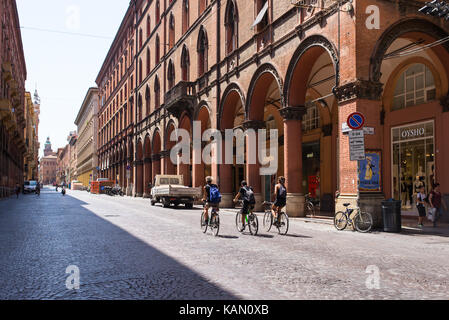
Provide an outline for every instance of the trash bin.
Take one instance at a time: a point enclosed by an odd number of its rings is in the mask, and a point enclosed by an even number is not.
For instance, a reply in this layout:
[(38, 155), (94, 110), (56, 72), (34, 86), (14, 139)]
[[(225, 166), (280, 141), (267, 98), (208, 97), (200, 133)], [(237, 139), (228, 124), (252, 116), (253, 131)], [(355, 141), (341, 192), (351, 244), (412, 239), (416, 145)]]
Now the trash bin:
[(385, 232), (393, 232), (400, 233), (402, 228), (401, 214), (401, 210), (402, 202), (397, 200), (390, 199), (382, 202), (382, 206), (383, 222)]

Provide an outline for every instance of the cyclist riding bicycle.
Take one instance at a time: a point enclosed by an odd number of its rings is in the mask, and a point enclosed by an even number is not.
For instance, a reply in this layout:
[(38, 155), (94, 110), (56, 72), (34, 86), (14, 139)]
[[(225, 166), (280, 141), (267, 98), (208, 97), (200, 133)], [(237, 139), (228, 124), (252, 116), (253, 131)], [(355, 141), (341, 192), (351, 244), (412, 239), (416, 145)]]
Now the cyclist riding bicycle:
[(234, 203), (236, 203), (239, 199), (243, 200), (243, 206), (240, 212), (241, 212), (242, 222), (242, 228), (238, 231), (242, 232), (244, 231), (246, 227), (245, 223), (245, 219), (248, 212), (252, 213), (254, 209), (255, 201), (254, 192), (252, 187), (247, 185), (247, 181), (242, 181), (241, 183), (241, 187), (238, 193), (234, 199)]
[(276, 225), (278, 222), (278, 216), (281, 211), (286, 205), (287, 195), (287, 191), (285, 185), (285, 177), (280, 176), (278, 180), (278, 184), (275, 187), (275, 191), (274, 193), (275, 197), (275, 201), (272, 207), (272, 213), (275, 219), (273, 224)]
[(207, 224), (209, 221), (209, 217), (208, 212), (209, 208), (215, 208), (217, 213), (219, 210), (219, 204), (221, 201), (221, 197), (218, 186), (217, 185), (212, 183), (213, 182), (213, 178), (209, 176), (207, 177), (206, 178), (206, 184), (203, 189), (203, 202), (205, 202), (204, 210), (205, 216), (205, 223)]

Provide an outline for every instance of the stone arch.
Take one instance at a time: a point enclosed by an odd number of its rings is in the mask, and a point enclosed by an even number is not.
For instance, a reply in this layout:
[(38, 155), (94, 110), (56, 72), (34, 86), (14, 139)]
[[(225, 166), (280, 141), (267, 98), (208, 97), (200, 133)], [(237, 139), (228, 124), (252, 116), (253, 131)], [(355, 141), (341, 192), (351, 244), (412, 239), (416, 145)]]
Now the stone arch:
[[(381, 77), (381, 68), (384, 57), (388, 49), (397, 38), (409, 34), (417, 33), (427, 36), (426, 43), (444, 38), (448, 36), (448, 33), (439, 27), (426, 19), (412, 18), (410, 19), (403, 19), (390, 26), (380, 37), (376, 44), (370, 59), (371, 62), (370, 67), (370, 80), (374, 82), (379, 82)], [(431, 49), (440, 54), (449, 54), (449, 41)], [(449, 65), (446, 63), (446, 73), (449, 74)]]
[(144, 154), (143, 158), (144, 184), (144, 197), (148, 197), (150, 193), (149, 183), (151, 182), (152, 177), (152, 173), (151, 158), (152, 152), (151, 141), (149, 133), (148, 132), (145, 136), (144, 141), (144, 145), (143, 150)]
[(170, 153), (173, 148), (176, 144), (176, 142), (175, 141), (171, 141), (170, 137), (172, 132), (177, 128), (174, 120), (170, 119), (166, 127), (165, 134), (165, 150), (168, 153), (165, 158), (166, 160), (166, 173), (169, 174), (176, 174), (177, 172), (177, 163), (173, 163), (171, 160)]
[(137, 141), (136, 152), (136, 162), (135, 160), (136, 166), (136, 196), (138, 197), (142, 197), (144, 192), (143, 187), (144, 178), (143, 171), (143, 146), (142, 139), (140, 136)]
[(220, 129), (224, 129), (222, 125), (224, 107), (225, 107), (227, 100), (231, 95), (236, 94), (239, 96), (243, 106), (246, 110), (246, 98), (243, 91), (239, 85), (240, 84), (238, 84), (234, 82), (228, 85), (223, 93), (218, 112), (218, 128)]
[[(302, 59), (306, 60), (318, 53), (319, 55), (323, 50), (328, 53), (334, 66), (336, 77), (336, 86), (338, 86), (339, 78), (339, 68), (338, 51), (332, 42), (325, 37), (320, 35), (312, 35), (301, 42), (293, 55), (288, 67), (285, 80), (284, 95), (286, 102), (286, 106), (299, 105), (303, 105), (305, 102), (299, 103), (293, 100), (302, 100), (294, 96), (294, 94), (299, 95), (303, 95), (305, 98), (305, 92), (299, 92), (296, 90), (291, 90), (292, 84), (299, 82), (307, 83), (307, 81), (298, 80), (298, 74), (295, 78), (295, 69), (296, 71)], [(301, 72), (303, 77), (309, 76), (308, 72)], [(302, 90), (306, 90), (305, 86)]]
[[(255, 112), (252, 106), (257, 103), (255, 97), (260, 97), (256, 92), (262, 92), (267, 90), (269, 85), (264, 85), (266, 76), (274, 78), (278, 86), (280, 93), (281, 107), (285, 107), (285, 99), (283, 93), (284, 89), (283, 81), (278, 72), (275, 66), (269, 63), (265, 63), (260, 66), (256, 71), (253, 76), (250, 83), (247, 95), (246, 108), (246, 120), (254, 117), (253, 113)], [(262, 86), (259, 84), (262, 83)]]
[(154, 177), (162, 173), (161, 159), (162, 143), (162, 139), (161, 130), (157, 127), (156, 127), (153, 132), (151, 145), (152, 143), (152, 178), (154, 181)]

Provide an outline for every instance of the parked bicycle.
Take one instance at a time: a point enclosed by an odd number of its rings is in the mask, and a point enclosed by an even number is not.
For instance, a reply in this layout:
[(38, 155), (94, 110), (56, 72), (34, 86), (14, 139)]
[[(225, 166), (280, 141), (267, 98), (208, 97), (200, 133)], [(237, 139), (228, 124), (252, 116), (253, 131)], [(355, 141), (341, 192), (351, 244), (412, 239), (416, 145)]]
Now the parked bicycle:
[(316, 201), (312, 198), (311, 198), (310, 194), (307, 194), (305, 197), (305, 202), (304, 206), (305, 214), (308, 215), (315, 216), (315, 211)]
[[(247, 225), (248, 227), (251, 235), (257, 235), (258, 231), (258, 227), (259, 227), (257, 215), (253, 213), (249, 208), (248, 211), (244, 213), (242, 213), (242, 209), (241, 211), (240, 209), (236, 215), (236, 227), (238, 232), (243, 233), (244, 230)], [(242, 214), (246, 215), (245, 216), (244, 218), (245, 224), (243, 223)], [(238, 202), (242, 205), (243, 204), (243, 200)]]
[(210, 213), (208, 214), (209, 218), (209, 220), (206, 224), (205, 217), (205, 211), (203, 210), (201, 217), (201, 228), (204, 234), (205, 233), (206, 233), (208, 228), (210, 229), (212, 233), (215, 237), (218, 236), (220, 225), (220, 220), (218, 212), (218, 208), (214, 206), (210, 206)]
[[(360, 210), (360, 208), (353, 209), (349, 209), (350, 203), (343, 204), (346, 208), (345, 212), (340, 211), (335, 214), (334, 219), (334, 225), (337, 230), (341, 231), (345, 229), (349, 225), (353, 225), (356, 230), (362, 233), (365, 233), (370, 231), (373, 225), (373, 219), (370, 213), (366, 212)], [(351, 215), (355, 212), (353, 211), (358, 211), (352, 219)]]
[(289, 218), (287, 214), (288, 213), (283, 212), (283, 211), (278, 214), (278, 218), (277, 221), (274, 221), (274, 216), (272, 211), (272, 207), (273, 203), (271, 202), (265, 202), (264, 201), (263, 206), (265, 206), (265, 212), (263, 221), (263, 225), (266, 232), (270, 231), (273, 225), (277, 228), (279, 234), (281, 235), (285, 235), (288, 233), (289, 227)]

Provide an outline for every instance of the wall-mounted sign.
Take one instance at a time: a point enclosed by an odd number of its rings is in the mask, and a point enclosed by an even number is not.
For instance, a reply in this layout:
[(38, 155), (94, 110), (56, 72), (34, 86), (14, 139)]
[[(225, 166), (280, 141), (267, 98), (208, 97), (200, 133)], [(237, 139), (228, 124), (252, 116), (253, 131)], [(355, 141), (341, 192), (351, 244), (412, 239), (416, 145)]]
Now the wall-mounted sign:
[(365, 158), (365, 150), (364, 135), (364, 131), (362, 130), (353, 130), (349, 132), (349, 136), (350, 156), (350, 160), (353, 161), (364, 160)]
[(381, 160), (381, 151), (373, 151), (367, 150), (365, 154), (366, 158), (358, 162), (359, 184), (359, 192), (381, 192), (381, 179), (382, 175), (381, 168), (382, 163)]

